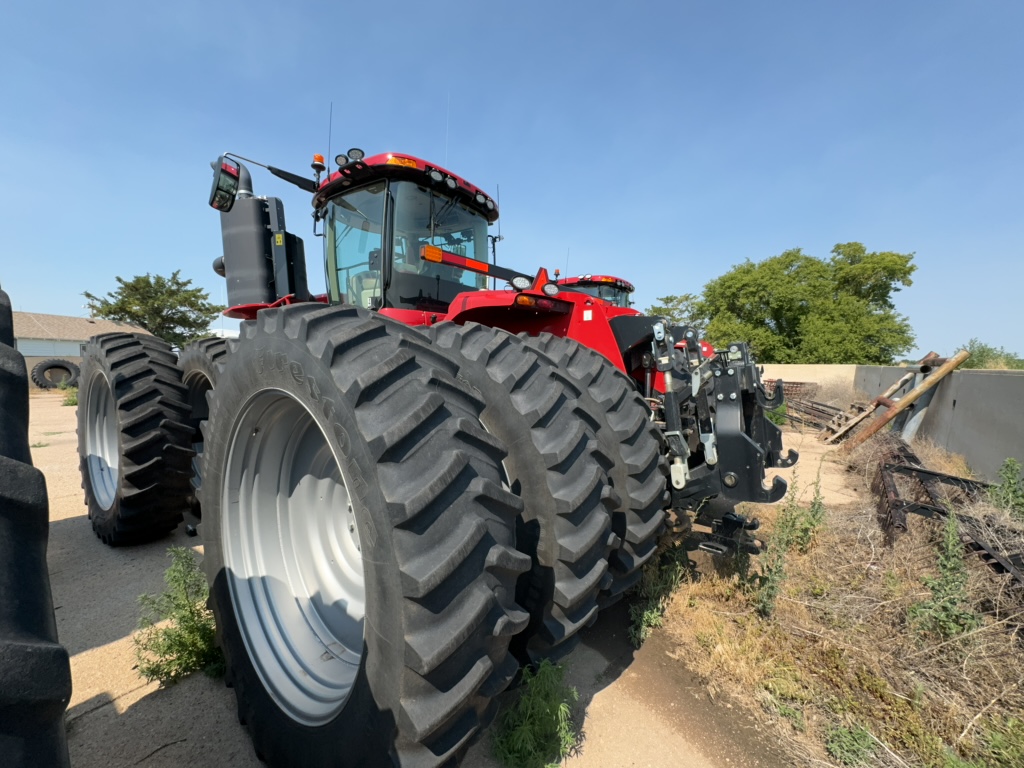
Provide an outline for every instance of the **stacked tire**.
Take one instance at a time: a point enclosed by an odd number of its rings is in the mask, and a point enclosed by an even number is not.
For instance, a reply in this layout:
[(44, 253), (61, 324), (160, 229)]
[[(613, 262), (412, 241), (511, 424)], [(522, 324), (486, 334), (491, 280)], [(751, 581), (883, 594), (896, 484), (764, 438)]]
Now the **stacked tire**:
[(7, 294), (0, 289), (0, 757), (4, 767), (69, 766), (63, 716), (72, 694), (68, 652), (58, 643), (46, 558), (49, 510), (45, 479), (40, 471), (32, 467), (28, 438), (28, 379), (24, 358), (14, 349), (11, 306)]

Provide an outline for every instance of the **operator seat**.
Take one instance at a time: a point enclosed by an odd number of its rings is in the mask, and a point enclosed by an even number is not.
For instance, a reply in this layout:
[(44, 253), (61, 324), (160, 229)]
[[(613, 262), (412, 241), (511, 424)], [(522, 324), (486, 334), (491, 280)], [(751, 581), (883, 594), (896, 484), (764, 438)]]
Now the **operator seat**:
[(393, 261), (393, 269), (397, 272), (416, 274), (420, 274), (420, 260), (416, 257), (411, 257), (401, 252), (396, 250)]
[(364, 271), (351, 276), (349, 298), (350, 302), (362, 308), (372, 308), (370, 299), (381, 294), (381, 276), (379, 271)]

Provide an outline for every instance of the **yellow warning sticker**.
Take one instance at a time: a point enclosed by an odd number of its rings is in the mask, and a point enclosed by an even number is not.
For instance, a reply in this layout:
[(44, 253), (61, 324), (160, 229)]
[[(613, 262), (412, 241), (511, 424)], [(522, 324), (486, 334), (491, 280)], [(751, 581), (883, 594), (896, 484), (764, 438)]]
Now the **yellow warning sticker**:
[(275, 233), (275, 242), (277, 246), (283, 246), (284, 240), (283, 233)]

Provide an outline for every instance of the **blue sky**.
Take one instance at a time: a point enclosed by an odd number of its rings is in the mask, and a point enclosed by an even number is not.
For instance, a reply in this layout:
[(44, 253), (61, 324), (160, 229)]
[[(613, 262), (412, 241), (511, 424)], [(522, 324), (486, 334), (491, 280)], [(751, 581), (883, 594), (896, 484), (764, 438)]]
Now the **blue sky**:
[[(640, 309), (666, 294), (693, 292), (744, 259), (760, 260), (794, 247), (822, 257), (838, 242), (861, 241), (870, 249), (916, 253), (914, 284), (895, 298), (918, 334), (917, 352), (949, 352), (973, 336), (1024, 355), (1021, 290), (1024, 271), (1024, 4), (1017, 2), (870, 1), (577, 3), (381, 2), (371, 4), (296, 2), (6, 3), (0, 61), (0, 220), (4, 230), (0, 282), (18, 310), (84, 316), (82, 290), (102, 295), (116, 287), (114, 277), (181, 272), (221, 301), (222, 283), (209, 266), (220, 252), (219, 217), (207, 206), (212, 160), (225, 150), (304, 173), (314, 152), (328, 154), (328, 117), (333, 101), (332, 155), (349, 147), (411, 153), (442, 164), (501, 198), (501, 263), (531, 272), (537, 266), (624, 276), (635, 284)], [(283, 198), (291, 231), (305, 238), (312, 286), (322, 285), (320, 242), (312, 238), (308, 195), (254, 168), (256, 192)]]

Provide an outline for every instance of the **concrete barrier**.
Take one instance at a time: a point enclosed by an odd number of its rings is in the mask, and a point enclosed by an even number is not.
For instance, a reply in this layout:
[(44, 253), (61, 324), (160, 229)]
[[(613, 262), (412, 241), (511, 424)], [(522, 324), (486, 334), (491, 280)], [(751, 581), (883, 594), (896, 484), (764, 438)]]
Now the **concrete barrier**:
[(765, 364), (763, 378), (767, 380), (772, 379), (781, 379), (787, 383), (811, 383), (819, 385), (812, 399), (819, 400), (831, 400), (830, 394), (841, 393), (845, 390), (853, 391), (857, 365), (807, 365), (785, 364)]
[[(999, 469), (1008, 457), (1024, 462), (1024, 371), (989, 371), (961, 370), (951, 374), (936, 387), (934, 395), (921, 421), (918, 437), (928, 438), (945, 449), (963, 455), (976, 473), (989, 482), (997, 482)], [(879, 395), (907, 372), (906, 368), (890, 366), (856, 366), (854, 386), (871, 397)]]

